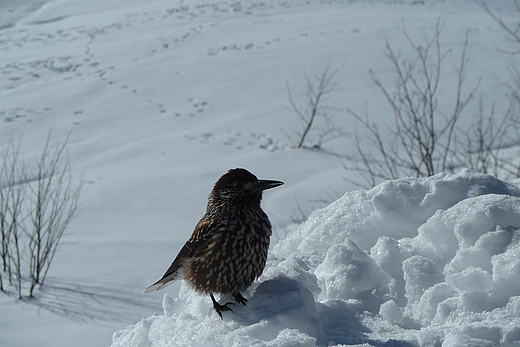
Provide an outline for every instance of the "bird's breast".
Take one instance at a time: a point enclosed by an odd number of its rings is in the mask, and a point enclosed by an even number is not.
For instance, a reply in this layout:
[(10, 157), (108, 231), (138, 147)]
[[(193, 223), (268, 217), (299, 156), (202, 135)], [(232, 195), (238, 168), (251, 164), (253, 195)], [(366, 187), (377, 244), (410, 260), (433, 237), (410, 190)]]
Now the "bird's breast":
[(264, 268), (270, 241), (271, 226), (267, 217), (250, 215), (248, 219), (241, 218), (230, 220), (219, 227), (208, 241), (207, 250), (200, 255), (189, 259), (184, 263), (185, 272), (184, 277), (196, 291), (207, 293), (235, 293), (243, 291), (248, 288), (255, 279), (260, 276)]

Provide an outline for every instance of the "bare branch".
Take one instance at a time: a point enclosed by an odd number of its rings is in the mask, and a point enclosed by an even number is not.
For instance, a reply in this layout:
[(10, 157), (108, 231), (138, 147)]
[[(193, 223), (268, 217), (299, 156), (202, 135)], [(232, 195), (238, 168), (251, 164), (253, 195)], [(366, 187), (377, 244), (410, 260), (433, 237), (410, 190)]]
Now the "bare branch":
[[(484, 0), (478, 0), (478, 3), (496, 23), (500, 25), (504, 30), (515, 42), (520, 44), (520, 21), (515, 28), (505, 23), (500, 14), (495, 14), (488, 6)], [(506, 53), (515, 55), (520, 54), (520, 50), (516, 50), (518, 51), (506, 52)], [(520, 3), (516, 0), (515, 3), (518, 12), (520, 12)]]
[[(305, 98), (302, 106), (297, 103), (293, 96), (293, 92), (287, 82), (287, 91), (290, 104), (293, 111), (298, 117), (302, 125), (302, 129), (297, 132), (297, 148), (302, 148), (308, 138), (310, 132), (315, 128), (318, 133), (316, 143), (310, 147), (320, 148), (324, 141), (339, 137), (342, 133), (333, 123), (331, 119), (325, 111), (333, 109), (325, 105), (326, 100), (326, 96), (334, 92), (336, 87), (333, 81), (336, 76), (343, 66), (337, 69), (332, 70), (331, 66), (327, 66), (321, 74), (313, 76), (304, 73), (306, 84)], [(324, 124), (323, 129), (316, 129), (317, 118), (320, 118)]]
[[(449, 113), (439, 108), (438, 100), (441, 95), (441, 79), (444, 62), (452, 50), (442, 50), (440, 41), (441, 27), (438, 21), (432, 36), (424, 35), (424, 43), (419, 44), (412, 39), (404, 28), (403, 33), (413, 50), (413, 58), (407, 58), (396, 52), (387, 40), (386, 45), (386, 55), (392, 65), (395, 76), (394, 88), (387, 87), (373, 70), (369, 71), (373, 81), (384, 96), (394, 116), (394, 123), (388, 128), (390, 135), (388, 139), (383, 137), (375, 124), (370, 123), (367, 115), (364, 119), (351, 110), (347, 111), (367, 134), (368, 146), (362, 145), (359, 135), (350, 136), (359, 157), (359, 164), (344, 166), (348, 170), (353, 170), (364, 174), (367, 182), (373, 186), (379, 180), (394, 179), (405, 175), (430, 176), (455, 166), (452, 148), (456, 132), (458, 121), (467, 105), (472, 101), (479, 87), (478, 83), (466, 92), (465, 76), (467, 62), (466, 51), (468, 36), (464, 42), (459, 63), (455, 69), (457, 73), (457, 81), (455, 87), (450, 89), (456, 90), (453, 96), (453, 109)], [(372, 147), (374, 154), (367, 149)]]

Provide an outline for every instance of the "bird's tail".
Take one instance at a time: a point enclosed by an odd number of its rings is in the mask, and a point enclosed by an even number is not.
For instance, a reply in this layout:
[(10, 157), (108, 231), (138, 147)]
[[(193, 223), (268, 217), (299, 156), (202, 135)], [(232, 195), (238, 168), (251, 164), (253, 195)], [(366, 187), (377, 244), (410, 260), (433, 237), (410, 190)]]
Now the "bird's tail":
[(162, 278), (144, 290), (144, 293), (147, 293), (160, 290), (170, 285), (174, 282), (182, 277), (178, 270), (174, 272), (169, 274), (168, 273)]
[[(161, 279), (144, 290), (144, 293), (148, 293), (150, 292), (159, 290), (171, 284), (178, 279), (182, 279), (183, 271), (183, 264), (184, 260), (187, 255), (193, 254), (192, 250), (187, 243), (183, 247), (179, 253), (165, 273)], [(195, 244), (193, 247), (197, 245)]]

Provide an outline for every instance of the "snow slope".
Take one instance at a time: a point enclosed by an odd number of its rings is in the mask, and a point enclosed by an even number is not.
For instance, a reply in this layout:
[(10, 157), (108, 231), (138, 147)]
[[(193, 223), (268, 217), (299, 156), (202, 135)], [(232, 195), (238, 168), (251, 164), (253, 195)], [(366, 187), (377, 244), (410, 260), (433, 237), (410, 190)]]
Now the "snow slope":
[(163, 296), (163, 314), (153, 315), (126, 329), (115, 333), (113, 346), (333, 346), (346, 345), (399, 346), (519, 346), (520, 339), (520, 188), (509, 185), (490, 176), (463, 171), (455, 175), (438, 175), (424, 179), (405, 179), (385, 182), (368, 191), (349, 192), (324, 209), (315, 211), (305, 223), (274, 247), (264, 273), (248, 292), (249, 303), (244, 307), (234, 307), (235, 313), (224, 313), (223, 321), (213, 312), (209, 298), (199, 296), (183, 285), (178, 297)]
[[(376, 121), (388, 122), (388, 108), (367, 74), (371, 68), (391, 83), (390, 65), (383, 53), (385, 39), (405, 54), (410, 51), (402, 34), (403, 24), (415, 39), (431, 32), (440, 17), (444, 27), (441, 41), (454, 52), (448, 55), (446, 81), (450, 81), (449, 65), (456, 63), (465, 34), (469, 32), (469, 84), (482, 78), (481, 89), (501, 107), (513, 57), (496, 51), (512, 47), (502, 30), (472, 1), (307, 1), (103, 0), (1, 1), (0, 8), (0, 147), (4, 147), (11, 138), (21, 139), (21, 150), (27, 159), (39, 154), (50, 130), (57, 142), (70, 133), (68, 152), (76, 181), (84, 179), (80, 211), (67, 233), (51, 268), (46, 286), (32, 299), (15, 300), (13, 288), (8, 288), (8, 295), (0, 295), (0, 346), (75, 346), (110, 345), (112, 334), (161, 309), (161, 293), (145, 296), (141, 291), (163, 273), (204, 212), (207, 196), (215, 180), (232, 167), (245, 167), (261, 178), (284, 180), (284, 187), (265, 194), (263, 206), (275, 225), (273, 244), (295, 229), (303, 218), (354, 187), (342, 178), (359, 179), (344, 170), (338, 158), (353, 154), (343, 138), (325, 144), (323, 151), (296, 150), (286, 135), (299, 123), (288, 108), (287, 83), (297, 96), (303, 96), (304, 73), (320, 73), (326, 65), (344, 66), (337, 76), (338, 88), (327, 103), (340, 110), (332, 115), (336, 124), (348, 131), (353, 127), (343, 111), (346, 107), (363, 113), (367, 104)], [(493, 1), (507, 20), (516, 20), (510, 2)], [(402, 219), (409, 233), (422, 224), (411, 214)], [(176, 298), (181, 287), (179, 283), (169, 288), (170, 298)], [(353, 240), (363, 250), (369, 250), (369, 241)], [(402, 236), (398, 226), (389, 236)], [(210, 314), (204, 301), (201, 313)], [(469, 122), (470, 113), (460, 122)], [(449, 83), (444, 90), (449, 97)]]

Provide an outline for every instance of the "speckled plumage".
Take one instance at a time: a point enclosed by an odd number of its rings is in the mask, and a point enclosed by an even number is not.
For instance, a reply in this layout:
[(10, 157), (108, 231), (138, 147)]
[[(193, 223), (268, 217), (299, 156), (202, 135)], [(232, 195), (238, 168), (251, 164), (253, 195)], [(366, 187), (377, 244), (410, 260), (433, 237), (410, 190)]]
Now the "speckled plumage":
[(215, 310), (222, 318), (221, 311), (231, 310), (226, 305), (218, 304), (212, 294), (232, 294), (239, 303), (245, 304), (247, 301), (240, 293), (246, 290), (262, 272), (264, 268), (272, 232), (270, 221), (260, 206), (263, 190), (276, 187), (284, 183), (277, 181), (259, 180), (246, 169), (233, 169), (224, 174), (216, 183), (209, 197), (206, 212), (195, 228), (193, 233), (162, 278), (144, 291), (149, 292), (161, 289), (182, 277), (197, 292), (211, 296)]

